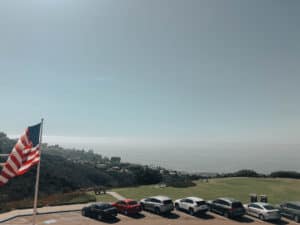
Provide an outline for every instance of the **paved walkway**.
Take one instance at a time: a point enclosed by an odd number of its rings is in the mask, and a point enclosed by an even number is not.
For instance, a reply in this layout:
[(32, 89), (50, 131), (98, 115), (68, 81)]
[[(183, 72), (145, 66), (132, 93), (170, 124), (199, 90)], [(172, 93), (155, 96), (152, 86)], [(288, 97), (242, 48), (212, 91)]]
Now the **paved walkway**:
[(123, 200), (126, 198), (124, 197), (119, 194), (115, 192), (108, 191), (107, 194), (108, 194), (117, 199), (118, 200)]

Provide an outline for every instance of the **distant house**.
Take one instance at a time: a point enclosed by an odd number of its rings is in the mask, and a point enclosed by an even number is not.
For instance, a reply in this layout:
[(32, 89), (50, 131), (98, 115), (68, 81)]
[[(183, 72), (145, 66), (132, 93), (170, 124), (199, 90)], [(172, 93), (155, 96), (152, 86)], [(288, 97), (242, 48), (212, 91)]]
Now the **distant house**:
[(171, 176), (177, 175), (177, 171), (169, 171), (169, 175), (173, 175)]
[(102, 169), (104, 169), (108, 166), (106, 164), (98, 163), (97, 162), (96, 167)]
[(165, 175), (169, 175), (170, 171), (169, 171), (165, 169), (160, 169), (160, 174)]
[(119, 157), (111, 157), (111, 160), (110, 160), (112, 164), (115, 164), (116, 165), (121, 163), (121, 158)]
[(123, 173), (128, 173), (130, 171), (128, 169), (124, 169), (124, 168), (119, 171)]
[(121, 168), (117, 166), (113, 166), (115, 167), (112, 167), (106, 170), (111, 172), (112, 171), (116, 172), (116, 171), (120, 172)]

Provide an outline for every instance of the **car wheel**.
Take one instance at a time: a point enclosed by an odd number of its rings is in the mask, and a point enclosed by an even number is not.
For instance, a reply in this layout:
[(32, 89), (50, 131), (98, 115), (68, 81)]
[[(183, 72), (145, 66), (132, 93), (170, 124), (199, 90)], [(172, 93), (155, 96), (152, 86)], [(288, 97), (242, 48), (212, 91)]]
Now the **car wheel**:
[(300, 219), (298, 215), (297, 214), (294, 218), (295, 222), (299, 223), (300, 221)]
[(179, 208), (179, 204), (176, 203), (175, 206), (176, 210), (177, 210), (181, 209)]
[(189, 214), (193, 216), (194, 215), (194, 211), (191, 207), (189, 210)]
[(82, 216), (86, 217), (86, 214), (85, 210), (82, 210), (81, 213)]
[(145, 210), (144, 204), (141, 204), (141, 209), (144, 210)]
[(159, 208), (155, 208), (155, 213), (159, 215), (160, 213), (160, 209)]
[(259, 215), (259, 219), (261, 220), (265, 220), (265, 217), (263, 215)]
[(225, 212), (223, 213), (224, 217), (229, 218), (229, 213), (227, 212)]
[(128, 211), (126, 210), (125, 209), (124, 213), (127, 217), (128, 214)]
[(97, 218), (98, 220), (102, 220), (102, 218), (103, 218), (101, 214), (98, 214)]

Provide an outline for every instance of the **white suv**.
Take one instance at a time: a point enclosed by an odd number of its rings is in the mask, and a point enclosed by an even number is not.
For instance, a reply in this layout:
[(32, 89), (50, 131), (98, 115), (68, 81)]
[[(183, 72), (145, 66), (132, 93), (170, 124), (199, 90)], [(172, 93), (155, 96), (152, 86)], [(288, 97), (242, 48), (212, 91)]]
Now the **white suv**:
[(188, 198), (178, 199), (175, 202), (175, 208), (178, 210), (183, 210), (188, 212), (192, 215), (199, 213), (204, 213), (208, 211), (208, 206), (206, 202), (203, 199), (195, 197), (186, 197)]

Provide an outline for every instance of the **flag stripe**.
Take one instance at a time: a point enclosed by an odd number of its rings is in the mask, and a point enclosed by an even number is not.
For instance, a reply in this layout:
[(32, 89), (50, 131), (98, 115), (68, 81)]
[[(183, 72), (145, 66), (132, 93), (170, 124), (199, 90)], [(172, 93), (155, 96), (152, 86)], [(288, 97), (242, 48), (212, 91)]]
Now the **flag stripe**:
[(7, 183), (8, 179), (7, 179), (1, 175), (0, 178), (0, 182), (5, 183), (3, 184)]
[(15, 171), (14, 170), (10, 165), (11, 164), (6, 163), (4, 167), (5, 168), (11, 172), (12, 174), (16, 175)]
[(22, 175), (28, 171), (31, 167), (35, 165), (40, 161), (40, 157), (33, 159), (30, 164), (25, 165), (22, 167), (20, 169), (18, 173), (18, 175)]
[(21, 143), (24, 145), (22, 146), (28, 146), (28, 142), (25, 136), (26, 135), (22, 135), (20, 141), (21, 139)]
[(11, 179), (12, 178), (16, 175), (15, 174), (11, 172), (11, 171), (6, 168), (8, 167), (4, 167), (2, 172), (8, 175), (8, 177), (9, 175)]
[(21, 141), (19, 139), (15, 147), (16, 149), (20, 154), (21, 155), (22, 155), (22, 151), (25, 147)]
[(27, 158), (27, 162), (22, 165), (30, 163), (30, 161), (31, 161), (35, 158), (39, 156), (39, 152), (34, 152), (34, 153), (29, 155)]
[(18, 162), (19, 164), (20, 167), (22, 163), (22, 156), (21, 158), (20, 154), (16, 149), (15, 147), (12, 152), (12, 153)]
[(12, 151), (11, 157), (10, 155), (11, 159), (18, 169), (21, 165), (21, 162), (20, 164), (16, 157), (14, 153)]
[(12, 160), (10, 156), (8, 160), (7, 161), (7, 162), (11, 167), (13, 170), (13, 172), (17, 174), (18, 170), (18, 168)]
[(8, 174), (3, 171), (1, 175), (2, 176), (7, 179), (13, 178), (8, 175)]

